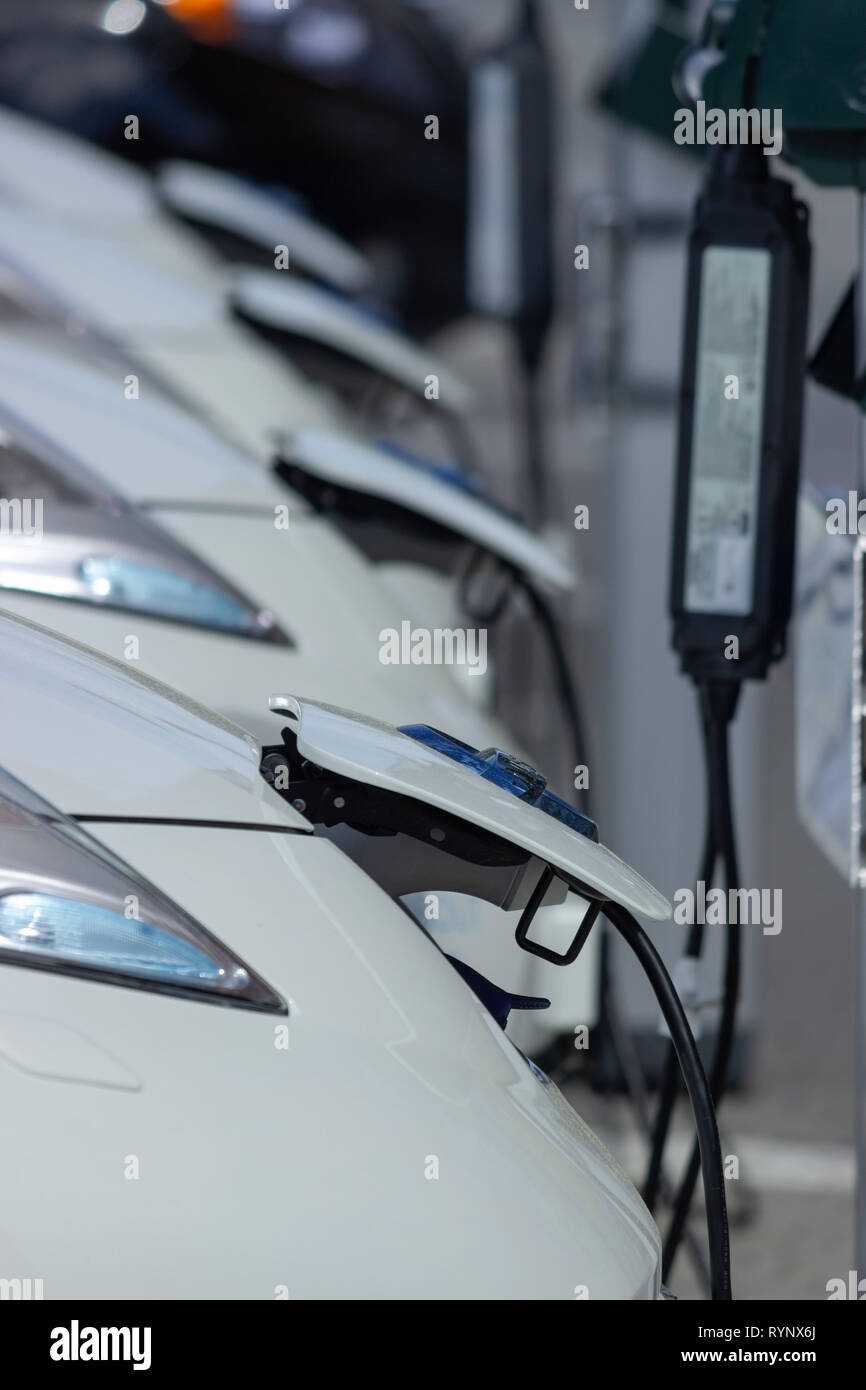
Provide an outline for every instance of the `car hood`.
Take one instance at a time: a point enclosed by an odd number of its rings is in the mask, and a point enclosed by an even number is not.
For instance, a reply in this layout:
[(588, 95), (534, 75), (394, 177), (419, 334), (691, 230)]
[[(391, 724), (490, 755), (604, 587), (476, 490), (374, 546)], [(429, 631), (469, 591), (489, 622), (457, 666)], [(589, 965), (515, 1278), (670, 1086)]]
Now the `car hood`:
[(0, 188), (3, 194), (40, 207), (49, 215), (85, 225), (109, 219), (112, 225), (138, 224), (156, 208), (156, 201), (149, 176), (116, 157), (105, 153), (77, 138), (0, 106)]
[(172, 238), (125, 244), (109, 232), (100, 233), (52, 220), (36, 207), (0, 202), (0, 264), (61, 315), (72, 316), (84, 326), (116, 343), (236, 442), (267, 458), (273, 452), (268, 430), (302, 426), (338, 428), (346, 418), (329, 392), (311, 383), (281, 355), (235, 319), (225, 299), (223, 276), (202, 263), (207, 251), (176, 245)]
[(4, 718), (0, 724), (0, 764), (61, 810), (74, 816), (186, 820), (221, 823), (261, 824), (309, 829), (308, 823), (266, 786), (259, 774), (260, 749), (256, 740), (236, 725), (136, 670), (133, 644), (129, 662), (116, 661), (27, 621), (0, 614), (0, 645), (3, 651)]
[[(221, 436), (187, 410), (144, 383), (137, 400), (130, 402), (117, 381), (126, 369), (122, 357), (112, 362), (109, 371), (96, 353), (82, 360), (81, 344), (50, 333), (51, 346), (20, 331), (0, 331), (0, 404), (50, 435), (58, 447), (66, 448), (132, 503), (244, 508), (272, 512), (276, 505), (290, 501), (293, 514), (308, 510), (306, 503), (259, 462)], [(46, 395), (52, 400), (51, 419), (42, 425)]]
[[(3, 1217), (3, 1252), (8, 1269), (39, 1269), (47, 1298), (269, 1298), (280, 1284), (295, 1298), (653, 1299), (658, 1290), (659, 1234), (633, 1186), (574, 1112), (516, 1049), (426, 935), (342, 854), (316, 836), (241, 832), (235, 829), (98, 823), (87, 828), (258, 970), (288, 1003), (288, 1019), (201, 1004), (42, 971), (0, 966), (0, 1176), (15, 1185), (16, 1200)], [(106, 1156), (143, 1154), (142, 1183), (112, 1182)], [(138, 1257), (118, 1262), (118, 1231)], [(219, 1213), (237, 1213), (229, 1240)], [(64, 1163), (56, 1165), (56, 1134), (64, 1135)]]

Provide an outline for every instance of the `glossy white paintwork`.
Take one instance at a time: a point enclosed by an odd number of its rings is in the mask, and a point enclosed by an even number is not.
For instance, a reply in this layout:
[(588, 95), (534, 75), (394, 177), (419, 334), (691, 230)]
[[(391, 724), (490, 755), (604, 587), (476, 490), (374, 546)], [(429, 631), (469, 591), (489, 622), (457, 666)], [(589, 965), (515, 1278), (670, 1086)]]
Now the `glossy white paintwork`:
[[(195, 917), (287, 1000), (287, 1019), (0, 964), (0, 1184), (14, 1195), (0, 1222), (0, 1278), (41, 1278), (44, 1298), (574, 1298), (579, 1285), (593, 1298), (654, 1298), (658, 1292), (659, 1240), (635, 1190), (586, 1126), (525, 1061), (426, 936), (337, 848), (305, 832), (94, 822), (87, 829)], [(260, 825), (263, 800), (247, 775), (248, 740), (221, 720), (51, 636), (5, 620), (0, 626), (3, 650), (14, 655), (5, 680), (0, 765), (69, 810), (87, 782), (88, 805), (112, 807), (121, 776), (129, 814), (176, 816), (180, 805), (207, 817)], [(270, 825), (278, 815), (277, 797), (264, 787)], [(99, 726), (107, 744), (101, 755), (91, 732)], [(46, 728), (52, 733), (53, 766), (45, 753)]]
[(272, 702), (272, 707), (296, 729), (299, 752), (324, 768), (365, 783), (394, 791), (457, 815), (524, 848), (551, 865), (563, 869), (600, 893), (635, 912), (658, 921), (669, 919), (672, 910), (667, 900), (610, 851), (479, 776), (472, 770), (381, 722), (290, 695), (279, 695)]
[(0, 106), (0, 193), (42, 208), (52, 216), (73, 224), (102, 230), (106, 219), (121, 236), (138, 235), (142, 223), (149, 223), (149, 231), (174, 235), (179, 232), (164, 215), (163, 207), (228, 230), (269, 249), (287, 242), (297, 264), (351, 293), (362, 291), (369, 285), (373, 270), (364, 256), (325, 226), (261, 187), (223, 171), (189, 161), (175, 160), (161, 164), (155, 181), (142, 170), (75, 137)]
[(208, 252), (184, 253), (174, 243), (128, 244), (110, 233), (54, 222), (40, 209), (0, 200), (0, 264), (13, 268), (60, 310), (120, 344), (130, 357), (153, 372), (228, 438), (267, 461), (273, 453), (273, 434), (303, 424), (326, 428), (348, 428), (348, 421), (329, 391), (309, 383), (284, 357), (234, 318), (226, 302), (221, 271), (214, 276), (201, 273)]
[[(453, 630), (466, 627), (467, 616), (460, 603), (458, 591), (453, 578), (443, 572), (410, 560), (382, 560), (376, 562), (377, 579), (392, 595), (400, 607), (405, 607), (408, 602), (414, 612), (423, 616), (424, 625), (429, 629)], [(452, 666), (447, 669), (460, 688), (463, 698), (475, 707), (493, 715), (496, 699), (497, 669), (494, 653), (488, 650), (488, 671), (483, 679), (471, 673), (467, 667)]]
[(308, 282), (290, 278), (280, 271), (240, 268), (232, 273), (232, 301), (247, 315), (268, 327), (315, 340), (358, 361), (423, 398), (429, 375), (438, 377), (439, 399), (445, 409), (465, 412), (472, 403), (472, 393), (466, 382), (427, 346), (415, 343), (403, 334), (365, 313), (350, 301), (346, 301)]
[(44, 627), (14, 617), (0, 612), (0, 648), (3, 654), (2, 691), (4, 717), (0, 722), (0, 763), (61, 810), (75, 815), (138, 816), (170, 815), (179, 818), (257, 821), (264, 824), (307, 826), (294, 809), (263, 783), (259, 773), (260, 747), (252, 735), (185, 695), (170, 690), (129, 663), (111, 660), (76, 642), (64, 640)]
[(523, 524), (481, 498), (452, 485), (437, 475), (357, 439), (335, 437), (318, 430), (297, 430), (289, 441), (291, 458), (315, 476), (396, 503), (449, 528), (525, 571), (531, 577), (564, 591), (574, 588), (576, 574)]
[(149, 617), (10, 590), (0, 591), (0, 606), (83, 640), (122, 660), (127, 636), (139, 639), (136, 667), (209, 703), (259, 736), (275, 738), (274, 719), (267, 714), (268, 698), (275, 691), (300, 682), (315, 697), (336, 702), (349, 700), (364, 711), (398, 722), (426, 720), (450, 727), (463, 738), (512, 742), (500, 723), (466, 700), (447, 667), (383, 666), (379, 660), (379, 632), (413, 614), (404, 601), (400, 606), (377, 582), (376, 571), (338, 534), (309, 516), (290, 519), (289, 531), (276, 530), (272, 515), (170, 509), (150, 511), (159, 523), (230, 579), (235, 575), (246, 597), (271, 610), (295, 644), (288, 648)]
[(252, 457), (217, 434), (194, 415), (176, 407), (146, 381), (140, 383), (139, 399), (129, 400), (125, 395), (123, 366), (102, 369), (82, 351), (78, 340), (51, 333), (46, 347), (44, 332), (35, 334), (32, 342), (20, 331), (0, 331), (0, 408), (6, 408), (92, 469), (131, 502), (246, 507), (273, 515), (273, 507), (289, 502), (293, 515), (308, 511), (306, 503)]
[[(263, 607), (270, 608), (296, 645), (289, 649), (141, 616), (9, 590), (0, 592), (0, 606), (125, 661), (130, 636), (138, 641), (133, 667), (211, 704), (265, 741), (279, 741), (267, 700), (274, 691), (295, 688), (326, 702), (353, 707), (393, 723), (430, 722), (478, 746), (500, 745), (520, 754), (520, 745), (488, 711), (483, 693), (488, 680), (457, 675), (452, 667), (383, 666), (379, 660), (380, 632), (405, 620), (455, 626), (453, 612), (431, 612), (428, 572), (407, 576), (403, 566), (399, 588), (381, 582), (380, 570), (283, 488), (272, 494), (268, 475), (256, 469), (257, 486), (247, 490), (250, 467), (225, 445), (218, 448), (210, 477), (208, 433), (181, 413), (144, 396), (127, 402), (120, 387), (58, 357), (49, 370), (38, 349), (17, 352), (15, 340), (0, 340), (0, 403), (9, 402), (124, 494), (146, 503), (153, 519)], [(521, 953), (483, 902), (464, 898), (445, 903), (433, 930), (450, 939), (448, 949), (507, 988), (568, 1000), (566, 1011), (592, 1022), (598, 1003), (584, 998), (596, 948), (592, 940), (579, 970), (568, 974)], [(548, 1027), (542, 1014), (515, 1015), (510, 1031), (526, 1046), (541, 1047)], [(289, 530), (276, 528), (274, 505), (289, 506)], [(52, 400), (50, 420), (43, 415), (46, 392)]]
[(446, 667), (382, 666), (379, 632), (408, 618), (420, 622), (409, 585), (398, 595), (380, 581), (378, 568), (280, 482), (214, 437), (196, 421), (145, 391), (139, 400), (125, 400), (121, 383), (0, 334), (0, 403), (90, 468), (123, 496), (145, 505), (152, 517), (264, 608), (280, 615), (296, 646), (290, 650), (161, 621), (5, 590), (1, 601), (6, 607), (123, 659), (125, 636), (136, 633), (140, 640), (139, 668), (216, 706), (261, 736), (273, 733), (266, 703), (274, 690), (294, 685), (321, 699), (353, 706), (398, 722), (422, 717), (441, 722), (464, 738), (508, 740), (503, 728), (465, 695), (465, 688)]
[[(15, 365), (15, 347), (5, 354), (3, 379), (32, 423), (52, 428), (57, 443), (70, 446), (128, 497), (183, 505), (183, 511), (159, 516), (243, 589), (273, 609), (291, 604), (286, 626), (299, 637), (297, 656), (162, 623), (19, 595), (8, 595), (9, 607), (120, 657), (130, 632), (142, 638), (141, 667), (215, 703), (252, 730), (266, 734), (265, 700), (275, 689), (300, 688), (315, 698), (352, 706), (396, 723), (426, 720), (478, 745), (499, 744), (520, 753), (519, 744), (484, 714), (490, 702), (490, 679), (454, 680), (451, 669), (378, 666), (378, 632), (405, 619), (430, 624), (430, 575), (419, 567), (400, 567), (400, 586), (377, 585), (366, 562), (329, 530), (299, 527), (308, 509), (291, 494), (292, 583), (265, 529), (286, 492), (273, 493), (269, 470), (275, 439), (299, 427), (346, 424), (326, 392), (312, 388), (276, 353), (224, 313), (224, 270), (198, 239), (160, 213), (145, 175), (108, 156), (25, 120), (0, 114), (0, 190), (0, 260), (18, 264), (63, 312), (117, 337), (129, 356), (194, 404), (205, 420), (267, 466), (264, 478), (253, 484), (249, 465), (236, 468), (238, 486), (230, 478), (239, 453), (223, 441), (213, 449), (208, 432), (152, 398), (150, 382), (142, 375), (140, 400), (124, 399), (124, 369), (110, 369), (100, 385), (74, 362), (75, 338), (45, 374), (41, 388), (39, 362)], [(514, 951), (494, 930), (478, 934), (461, 930), (464, 943), (456, 953), (497, 979), (512, 978)], [(572, 988), (559, 971), (526, 958), (537, 992), (572, 997)], [(257, 529), (213, 515), (194, 522), (191, 511), (201, 505), (256, 508)], [(541, 1015), (514, 1025), (525, 1041), (537, 1041)], [(455, 907), (454, 923), (467, 926), (465, 904)]]
[[(544, 1086), (423, 933), (333, 847), (311, 837), (205, 829), (98, 825), (89, 828), (247, 959), (290, 1003), (286, 1020), (0, 966), (0, 1176), (16, 1200), (7, 1204), (0, 1234), (0, 1273), (40, 1273), (46, 1298), (396, 1298), (512, 1298), (573, 1300), (579, 1284), (594, 1298), (653, 1299), (658, 1286), (658, 1236), (637, 1194), (598, 1141), (551, 1086)], [(27, 1023), (58, 1027), (55, 1069), (41, 1048), (41, 1076), (27, 1069)], [(89, 1050), (74, 1079), (59, 1079), (71, 1053), (69, 1033)], [(126, 1180), (130, 1155), (139, 1159), (138, 1179)], [(277, 1047), (280, 1022), (288, 1025), (288, 1048)]]
[[(233, 284), (251, 313), (360, 356), (371, 366), (423, 394), (428, 374), (439, 376), (440, 400), (452, 409), (465, 409), (472, 397), (465, 382), (425, 346), (418, 345), (313, 286), (274, 272), (227, 270), (202, 240), (163, 216), (156, 191), (147, 176), (103, 152), (0, 108), (0, 207), (0, 262), (12, 265), (66, 313), (110, 337), (201, 414), (222, 434), (269, 466), (277, 439), (297, 433), (302, 458), (322, 472), (415, 507), (423, 515), (449, 521), (460, 531), (545, 582), (564, 589), (574, 583), (571, 571), (528, 529), (476, 497), (456, 491), (354, 435), (352, 423), (330, 392), (302, 377), (281, 354), (270, 348), (228, 312), (227, 288)], [(173, 191), (238, 190), (239, 180), (194, 165), (169, 166)]]
[(175, 213), (231, 233), (273, 254), (277, 246), (288, 246), (291, 264), (349, 294), (359, 293), (368, 288), (373, 278), (372, 266), (363, 255), (321, 223), (265, 188), (218, 169), (184, 160), (170, 160), (157, 169), (156, 186), (160, 198)]
[[(351, 426), (332, 393), (308, 381), (279, 353), (238, 322), (227, 303), (232, 274), (205, 241), (165, 212), (154, 180), (121, 160), (72, 137), (0, 108), (0, 209), (0, 256), (66, 310), (125, 345), (232, 438), (258, 455), (271, 456), (271, 430), (302, 421), (338, 428)], [(64, 244), (64, 257), (55, 255), (59, 238)]]
[[(379, 661), (380, 633), (408, 621), (453, 629), (465, 621), (454, 611), (454, 588), (444, 586), (441, 576), (416, 566), (375, 566), (271, 476), (190, 417), (159, 398), (143, 383), (140, 399), (126, 400), (119, 379), (15, 336), (0, 335), (0, 401), (91, 468), (122, 495), (147, 506), (151, 517), (262, 607), (269, 608), (297, 645), (291, 650), (150, 618), (8, 590), (0, 593), (0, 606), (125, 661), (129, 636), (138, 639), (135, 667), (213, 706), (267, 742), (279, 737), (266, 703), (275, 690), (298, 689), (314, 699), (353, 708), (393, 723), (429, 722), (477, 746), (499, 745), (520, 756), (522, 744), (489, 713), (491, 677), (473, 677), (456, 667), (383, 666)], [(598, 939), (591, 938), (578, 965), (566, 972), (517, 950), (496, 909), (476, 899), (443, 899), (440, 919), (430, 925), (447, 949), (506, 988), (552, 998), (563, 1016), (594, 1022), (598, 1005), (594, 984)], [(508, 1029), (527, 1048), (543, 1047), (551, 1027), (544, 1013), (514, 1015)], [(289, 530), (276, 529), (274, 507), (289, 505)]]
[[(42, 423), (46, 396), (52, 398), (52, 414), (42, 427), (58, 442), (99, 470), (132, 501), (229, 503), (268, 510), (290, 498), (293, 512), (308, 512), (308, 504), (245, 453), (143, 383), (138, 400), (127, 400), (121, 381), (76, 355), (75, 340), (54, 339), (54, 351), (40, 342), (28, 343), (20, 332), (0, 331), (0, 402), (31, 422)], [(567, 589), (575, 583), (575, 575), (532, 532), (490, 505), (374, 446), (326, 431), (302, 430), (290, 434), (291, 457), (317, 475), (397, 502), (446, 525), (554, 588)], [(405, 594), (406, 574), (400, 579)]]
[[(201, 239), (172, 220), (161, 207), (153, 184), (118, 160), (19, 116), (0, 110), (0, 215), (0, 263), (12, 266), (68, 312), (119, 341), (142, 363), (176, 389), (221, 432), (262, 459), (271, 459), (273, 434), (302, 424), (351, 432), (351, 422), (331, 392), (307, 380), (286, 358), (233, 317), (227, 295), (234, 274)], [(116, 198), (112, 179), (117, 166)]]
[(46, 212), (72, 223), (91, 225), (108, 210), (114, 225), (133, 225), (150, 216), (155, 206), (150, 177), (140, 169), (56, 128), (31, 119), (5, 107), (0, 107), (0, 193), (44, 208)]

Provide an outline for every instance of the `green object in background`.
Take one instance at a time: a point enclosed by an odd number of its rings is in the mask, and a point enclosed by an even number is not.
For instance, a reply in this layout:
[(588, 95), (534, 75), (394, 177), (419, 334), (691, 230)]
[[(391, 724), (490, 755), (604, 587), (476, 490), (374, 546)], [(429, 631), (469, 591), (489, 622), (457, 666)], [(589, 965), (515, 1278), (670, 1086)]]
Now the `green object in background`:
[[(705, 37), (714, 27), (723, 37), (719, 61), (704, 74), (701, 89), (708, 108), (727, 110), (745, 105), (782, 111), (786, 157), (818, 185), (866, 189), (866, 0), (737, 0), (716, 0), (706, 10)], [(672, 148), (693, 156), (702, 156), (704, 148), (673, 143), (675, 113), (684, 103), (675, 92), (672, 78), (692, 40), (688, 27), (685, 0), (661, 0), (656, 19), (639, 42), (620, 61), (597, 95), (601, 106), (622, 120), (664, 140)]]
[(753, 103), (762, 108), (781, 109), (785, 134), (785, 156), (819, 185), (866, 189), (866, 3), (862, 0), (741, 0), (729, 27), (724, 60), (706, 76), (703, 93), (709, 105), (722, 107), (739, 106), (748, 55), (756, 52), (759, 57)]
[(673, 88), (673, 74), (679, 59), (691, 40), (687, 19), (685, 0), (668, 0), (660, 4), (657, 17), (634, 46), (623, 56), (597, 93), (596, 100), (601, 107), (627, 123), (664, 140), (669, 146), (699, 158), (706, 152), (698, 147), (675, 147), (672, 139), (675, 123), (675, 113), (682, 105)]
[(749, 73), (750, 61), (761, 56), (762, 44), (770, 9), (775, 0), (739, 0), (735, 7), (729, 3), (709, 5), (707, 28), (714, 10), (722, 10), (729, 19), (724, 29), (723, 57), (705, 76), (702, 85), (702, 96), (708, 106), (727, 110), (753, 104), (754, 92), (746, 93), (753, 79), (753, 73)]

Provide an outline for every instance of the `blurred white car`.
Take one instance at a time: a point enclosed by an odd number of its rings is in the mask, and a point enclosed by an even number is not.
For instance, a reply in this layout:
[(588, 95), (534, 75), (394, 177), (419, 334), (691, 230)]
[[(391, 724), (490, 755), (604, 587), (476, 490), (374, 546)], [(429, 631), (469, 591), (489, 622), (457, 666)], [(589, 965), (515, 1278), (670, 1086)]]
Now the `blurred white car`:
[(274, 269), (272, 280), (224, 264), (202, 238), (181, 225), (165, 211), (155, 180), (115, 157), (21, 115), (0, 108), (0, 260), (29, 277), (47, 298), (121, 345), (137, 363), (153, 372), (236, 442), (269, 461), (274, 434), (309, 426), (354, 432), (354, 425), (332, 392), (314, 384), (234, 314), (232, 295), (247, 318), (336, 350), (424, 399), (429, 377), (437, 378), (437, 410), (465, 411), (472, 399), (468, 383), (429, 347), (415, 343), (313, 284)]
[[(301, 689), (310, 698), (353, 708), (397, 725), (423, 723), (447, 729), (474, 746), (521, 749), (474, 691), (486, 681), (466, 666), (382, 662), (384, 634), (427, 628), (430, 612), (407, 579), (401, 590), (382, 583), (382, 572), (297, 494), (161, 397), (127, 401), (104, 373), (11, 335), (0, 336), (0, 499), (40, 508), (38, 531), (29, 535), (26, 523), (0, 532), (0, 601), (10, 610), (101, 650), (207, 703), (263, 739), (273, 735), (266, 701), (276, 689)], [(567, 973), (514, 951), (487, 904), (457, 893), (444, 895), (433, 929), (447, 950), (507, 989), (551, 998), (551, 1010), (513, 1021), (521, 1043), (537, 1050), (555, 1033), (596, 1022), (598, 945), (593, 939), (578, 968)], [(569, 909), (552, 906), (547, 914), (555, 929), (570, 932)], [(466, 624), (453, 605), (444, 632)]]
[[(399, 723), (425, 721), (451, 730), (475, 745), (516, 746), (492, 715), (495, 667), (486, 646), (481, 663), (438, 666), (382, 663), (383, 634), (484, 632), (487, 624), (467, 617), (452, 576), (430, 564), (430, 551), (442, 537), (449, 561), (455, 550), (493, 558), (497, 569), (561, 590), (573, 583), (570, 569), (518, 522), (430, 471), (358, 438), (340, 407), (240, 325), (227, 309), (227, 271), (203, 242), (164, 215), (152, 179), (105, 154), (9, 112), (0, 119), (0, 325), (1, 400), (63, 455), (71, 453), (99, 476), (78, 487), (77, 501), (59, 521), (53, 555), (49, 523), (39, 560), (25, 538), (5, 537), (0, 587), (17, 593), (10, 606), (116, 656), (124, 656), (260, 734), (268, 693), (286, 685)], [(523, 1025), (526, 1043), (597, 1018), (595, 943), (567, 984), (545, 967), (500, 959), (500, 942), (481, 905), (444, 903), (438, 931), (456, 933), (455, 952), (513, 986), (549, 994), (555, 1005), (545, 1020)], [(0, 496), (42, 497), (59, 518), (58, 474), (75, 475), (74, 459), (58, 457), (34, 479), (32, 433), (24, 482), (0, 478)], [(346, 512), (377, 563), (373, 567), (326, 522)], [(130, 503), (146, 514), (124, 520), (125, 552), (117, 518)], [(166, 390), (201, 415), (203, 425), (166, 400)], [(169, 542), (178, 563), (167, 578)]]
[[(0, 1182), (8, 1195), (0, 1228), (0, 1278), (40, 1280), (43, 1298), (364, 1298), (653, 1299), (659, 1291), (659, 1235), (633, 1187), (551, 1084), (516, 1050), (489, 1012), (415, 921), (263, 780), (258, 742), (233, 724), (131, 670), (30, 624), (2, 617), (3, 691), (0, 746)], [(668, 904), (598, 846), (576, 833), (563, 862), (563, 826), (515, 799), (508, 830), (494, 789), (424, 748), (435, 804), (449, 775), (452, 812), (494, 817), (501, 843), (523, 851), (527, 826), (542, 858), (548, 853), (602, 893), (659, 916)], [(281, 717), (299, 720), (299, 747), (322, 738), (322, 708), (294, 704)], [(387, 729), (382, 736), (417, 750), (416, 741)], [(344, 751), (351, 720), (339, 715)]]
[[(355, 421), (324, 386), (314, 384), (239, 321), (229, 300), (243, 301), (248, 318), (285, 319), (287, 301), (298, 305), (297, 328), (334, 345), (345, 317), (347, 352), (369, 340), (369, 369), (425, 393), (427, 376), (436, 376), (438, 396), (434, 415), (466, 403), (470, 391), (464, 379), (424, 346), (387, 338), (386, 331), (303, 280), (227, 270), (205, 242), (164, 213), (158, 186), (143, 172), (76, 139), (0, 108), (0, 305), (19, 333), (32, 333), (34, 317), (45, 316), (54, 340), (65, 332), (72, 356), (106, 347), (106, 365), (120, 394), (168, 392), (271, 471), (278, 455), (320, 497), (335, 489), (415, 512), (429, 524), (494, 550), (504, 561), (555, 589), (568, 590), (575, 583), (571, 565), (518, 522), (473, 493), (451, 486), (410, 456), (361, 438)], [(403, 567), (394, 576), (402, 590), (411, 579)], [(207, 171), (192, 171), (196, 182), (213, 180)]]

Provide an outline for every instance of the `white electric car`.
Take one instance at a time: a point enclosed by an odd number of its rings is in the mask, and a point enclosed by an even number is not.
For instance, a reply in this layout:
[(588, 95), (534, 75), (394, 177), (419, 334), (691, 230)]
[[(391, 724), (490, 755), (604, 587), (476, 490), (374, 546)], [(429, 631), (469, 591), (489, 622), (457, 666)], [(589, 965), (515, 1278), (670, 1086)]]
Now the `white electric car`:
[[(46, 320), (68, 337), (67, 349), (78, 356), (91, 344), (105, 348), (117, 392), (149, 397), (167, 391), (272, 472), (275, 462), (315, 506), (338, 513), (388, 514), (373, 549), (384, 579), (403, 597), (413, 590), (435, 627), (449, 627), (455, 619), (454, 584), (429, 567), (430, 551), (413, 531), (414, 562), (380, 544), (383, 528), (391, 545), (406, 531), (405, 519), (422, 520), (432, 537), (455, 537), (494, 551), (502, 563), (561, 593), (575, 584), (571, 562), (498, 508), (423, 462), (360, 436), (354, 420), (323, 385), (314, 385), (239, 321), (230, 309), (231, 274), (203, 241), (166, 215), (152, 179), (118, 159), (19, 115), (0, 110), (0, 304)], [(436, 376), (438, 397), (431, 413), (441, 413), (466, 397), (465, 382), (425, 348), (396, 338), (381, 349), (381, 328), (370, 324), (369, 368), (406, 386)], [(303, 299), (302, 319), (333, 344), (341, 308), (304, 281), (287, 285), (275, 270), (271, 291), (253, 271), (246, 315), (254, 317), (253, 300), (272, 321), (288, 297)], [(359, 319), (354, 315), (350, 337), (361, 356)], [(475, 681), (470, 692), (478, 698), (485, 682)]]
[(123, 345), (131, 358), (160, 377), (231, 438), (267, 461), (273, 452), (273, 436), (306, 426), (355, 432), (353, 422), (333, 393), (312, 383), (235, 314), (232, 302), (249, 320), (336, 351), (424, 400), (434, 378), (438, 413), (466, 411), (472, 398), (468, 383), (432, 349), (416, 343), (317, 286), (292, 277), (291, 270), (263, 279), (263, 271), (226, 266), (201, 237), (179, 224), (164, 210), (157, 185), (148, 175), (78, 140), (12, 112), (0, 110), (0, 258), (26, 274), (64, 309)]
[[(118, 663), (29, 623), (2, 616), (3, 716), (0, 734), (0, 1278), (39, 1281), (43, 1298), (245, 1298), (654, 1299), (659, 1293), (659, 1236), (637, 1193), (591, 1132), (507, 1038), (491, 1013), (414, 920), (265, 781), (257, 740), (223, 718)], [(368, 764), (379, 747), (375, 777), (403, 779), (415, 798), (429, 787), (431, 815), (489, 835), (517, 862), (552, 865), (601, 897), (660, 918), (669, 905), (604, 849), (405, 734), (283, 696), (273, 728), (291, 724), (299, 754)]]
[[(398, 725), (427, 722), (477, 746), (522, 750), (474, 692), (485, 680), (466, 667), (382, 663), (383, 635), (430, 620), (411, 584), (383, 585), (381, 566), (375, 566), (298, 495), (170, 403), (149, 395), (130, 402), (109, 375), (12, 334), (0, 333), (0, 498), (16, 501), (23, 514), (0, 535), (0, 600), (9, 610), (99, 649), (208, 703), (262, 739), (272, 734), (266, 700), (275, 689), (301, 688), (312, 698), (348, 706)], [(513, 952), (486, 903), (445, 894), (432, 929), (447, 950), (507, 989), (548, 997), (553, 1007), (543, 1014), (515, 1018), (513, 1028), (522, 1045), (537, 1050), (558, 1033), (596, 1022), (598, 946), (594, 939), (574, 972)], [(571, 908), (549, 905), (544, 917), (554, 935), (572, 932)]]
[[(382, 633), (412, 631), (416, 623), (443, 632), (480, 627), (462, 612), (453, 580), (412, 557), (381, 550), (375, 570), (318, 517), (333, 514), (333, 497), (367, 520), (384, 509), (390, 541), (415, 527), (494, 558), (503, 569), (561, 589), (571, 584), (570, 570), (522, 526), (433, 473), (348, 434), (320, 428), (346, 422), (319, 393), (295, 395), (300, 378), (227, 316), (222, 270), (200, 242), (163, 217), (147, 177), (84, 145), (14, 116), (3, 116), (0, 127), (0, 263), (5, 263), (0, 320), (8, 319), (2, 345), (3, 398), (18, 414), (98, 471), (101, 489), (113, 495), (114, 511), (132, 501), (186, 554), (178, 572), (157, 596), (138, 533), (124, 557), (111, 553), (118, 525), (105, 519), (83, 536), (87, 553), (74, 556), (62, 525), (51, 576), (15, 558), (10, 540), (0, 586), (16, 591), (15, 608), (119, 657), (132, 639), (142, 668), (209, 702), (258, 734), (267, 692), (286, 683), (400, 723), (427, 720), (479, 745), (515, 745), (491, 718), (492, 662), (456, 667), (381, 665)], [(567, 985), (555, 978), (532, 981), (555, 1005), (525, 1042), (596, 1018), (594, 947)], [(460, 921), (458, 951), (516, 988), (529, 982), (506, 977), (514, 965), (491, 960), (496, 934), (466, 932), (464, 904), (442, 913), (438, 931)], [(257, 453), (257, 466), (164, 402), (166, 387)], [(194, 561), (204, 561), (233, 591), (216, 603)], [(112, 602), (134, 587), (138, 593), (136, 628)], [(32, 497), (36, 486), (24, 483), (3, 495)], [(70, 575), (85, 560), (90, 567), (86, 584)], [(195, 620), (207, 607), (211, 631)], [(99, 377), (87, 364), (94, 353), (101, 364)], [(48, 251), (62, 235), (63, 256)], [(288, 507), (287, 528), (274, 523)]]

